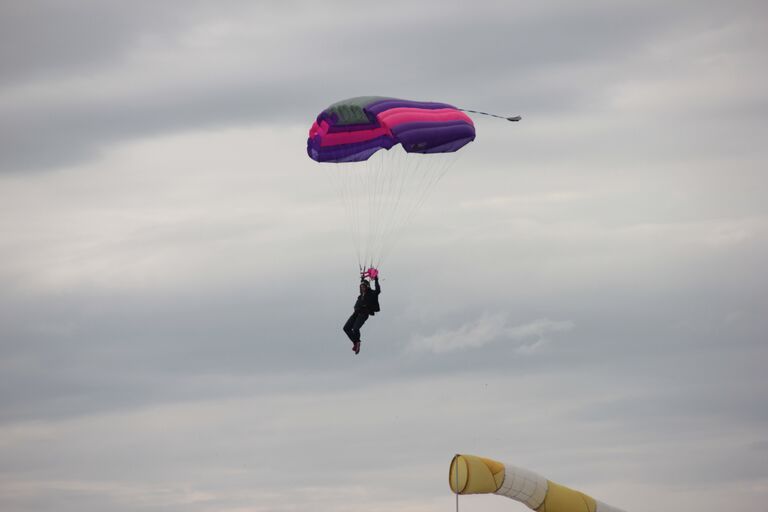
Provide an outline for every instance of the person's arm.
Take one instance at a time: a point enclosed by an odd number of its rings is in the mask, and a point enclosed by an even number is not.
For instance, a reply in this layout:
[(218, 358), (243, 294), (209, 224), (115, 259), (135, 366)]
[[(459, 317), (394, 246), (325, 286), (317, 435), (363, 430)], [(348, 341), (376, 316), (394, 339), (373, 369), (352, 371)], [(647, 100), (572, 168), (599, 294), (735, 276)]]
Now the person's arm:
[(375, 285), (375, 289), (374, 289), (377, 295), (380, 294), (381, 290), (379, 282), (378, 275), (374, 280)]

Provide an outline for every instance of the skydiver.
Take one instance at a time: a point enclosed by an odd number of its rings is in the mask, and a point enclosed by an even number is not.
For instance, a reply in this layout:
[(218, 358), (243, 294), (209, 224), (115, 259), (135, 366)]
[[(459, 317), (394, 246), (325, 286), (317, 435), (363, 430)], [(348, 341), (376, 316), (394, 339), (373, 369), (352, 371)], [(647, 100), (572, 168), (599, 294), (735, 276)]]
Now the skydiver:
[[(361, 281), (359, 287), (360, 293), (355, 303), (353, 312), (342, 328), (353, 344), (352, 350), (358, 355), (361, 343), (360, 334), (360, 329), (369, 317), (380, 311), (378, 297), (381, 292), (378, 275), (374, 268), (374, 272), (367, 272), (361, 275)], [(366, 279), (366, 275), (372, 277), (375, 284), (375, 288), (371, 289), (369, 281)]]

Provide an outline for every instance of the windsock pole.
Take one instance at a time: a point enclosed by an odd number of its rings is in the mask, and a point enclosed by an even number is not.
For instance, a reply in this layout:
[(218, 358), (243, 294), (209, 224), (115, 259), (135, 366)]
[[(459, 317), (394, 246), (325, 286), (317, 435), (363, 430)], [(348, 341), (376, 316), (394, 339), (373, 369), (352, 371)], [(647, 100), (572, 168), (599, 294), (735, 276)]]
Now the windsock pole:
[[(458, 491), (459, 487), (459, 480), (458, 465), (456, 465), (455, 477), (456, 489), (455, 493), (456, 497), (456, 512), (459, 512), (459, 496), (460, 492)], [(456, 454), (455, 456), (456, 458), (460, 455)]]

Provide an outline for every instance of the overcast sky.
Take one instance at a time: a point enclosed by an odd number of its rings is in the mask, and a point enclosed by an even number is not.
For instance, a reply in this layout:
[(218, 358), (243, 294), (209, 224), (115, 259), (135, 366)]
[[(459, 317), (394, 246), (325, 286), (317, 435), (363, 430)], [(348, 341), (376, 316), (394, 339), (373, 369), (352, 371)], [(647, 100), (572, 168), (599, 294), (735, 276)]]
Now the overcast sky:
[[(6, 0), (0, 3), (0, 507), (3, 511), (152, 512), (441, 512), (455, 507), (446, 477), (454, 453), (483, 455), (528, 468), (630, 512), (763, 510), (768, 499), (768, 201), (768, 100), (768, 9), (764, 1), (451, 1), (327, 2)], [(442, 102), (524, 118), (519, 124), (475, 117), (478, 134), (411, 223), (382, 270), (382, 312), (365, 325), (362, 352), (356, 357), (340, 329), (356, 298), (357, 264), (341, 207), (320, 166), (306, 156), (306, 133), (318, 112), (341, 98), (373, 94)], [(523, 505), (494, 496), (461, 498), (463, 511), (523, 511)]]

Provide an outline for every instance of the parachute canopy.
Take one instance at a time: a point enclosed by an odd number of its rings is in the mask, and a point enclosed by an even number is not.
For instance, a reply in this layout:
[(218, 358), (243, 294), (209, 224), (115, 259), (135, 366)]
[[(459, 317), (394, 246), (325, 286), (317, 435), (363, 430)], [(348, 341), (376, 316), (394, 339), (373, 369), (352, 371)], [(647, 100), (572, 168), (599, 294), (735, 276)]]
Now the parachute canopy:
[(488, 494), (492, 493), (510, 498), (523, 503), (530, 508), (539, 512), (622, 512), (621, 510), (608, 505), (580, 492), (558, 484), (528, 470), (486, 458), (469, 455), (457, 455), (452, 459), (449, 475), (449, 485), (455, 494)]
[(353, 98), (337, 102), (321, 112), (310, 130), (307, 148), (310, 157), (317, 162), (353, 162), (366, 160), (380, 149), (389, 149), (399, 143), (407, 153), (448, 153), (456, 151), (475, 139), (475, 125), (465, 113), (450, 105), (443, 103), (414, 101), (375, 96)]

